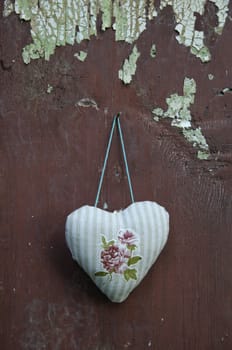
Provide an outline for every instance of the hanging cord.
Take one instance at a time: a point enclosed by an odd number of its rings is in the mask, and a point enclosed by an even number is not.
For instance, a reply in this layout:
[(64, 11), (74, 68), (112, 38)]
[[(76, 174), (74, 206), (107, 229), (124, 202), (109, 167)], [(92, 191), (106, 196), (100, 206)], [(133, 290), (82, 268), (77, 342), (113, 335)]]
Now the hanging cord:
[(110, 134), (108, 143), (107, 148), (103, 165), (101, 176), (99, 182), (98, 189), (96, 197), (95, 204), (94, 206), (96, 207), (99, 201), (99, 198), (102, 186), (104, 175), (107, 163), (108, 157), (109, 157), (109, 153), (112, 141), (113, 134), (116, 122), (117, 116), (115, 116), (113, 120), (112, 126)]
[(134, 196), (132, 186), (129, 170), (126, 154), (124, 142), (123, 137), (122, 131), (120, 123), (119, 114), (117, 117), (117, 124), (120, 138), (121, 144), (123, 155), (125, 167), (128, 181), (129, 189), (130, 190), (131, 202), (134, 203)]
[(121, 116), (118, 114), (114, 117), (113, 121), (108, 142), (107, 148), (103, 165), (101, 176), (99, 182), (96, 198), (94, 207), (97, 207), (102, 186), (107, 163), (111, 146), (112, 142), (113, 135), (116, 123), (118, 128), (119, 134), (122, 150), (124, 161), (128, 182), (131, 200), (132, 203), (134, 203), (134, 197), (132, 185), (129, 170), (126, 154), (125, 148), (122, 131), (119, 118)]

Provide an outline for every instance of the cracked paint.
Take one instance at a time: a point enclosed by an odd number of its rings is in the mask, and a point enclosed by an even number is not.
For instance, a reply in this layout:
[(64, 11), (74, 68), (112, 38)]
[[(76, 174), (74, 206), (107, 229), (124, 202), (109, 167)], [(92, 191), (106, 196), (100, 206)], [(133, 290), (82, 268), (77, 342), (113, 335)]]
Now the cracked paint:
[[(190, 49), (191, 53), (198, 57), (202, 62), (206, 62), (210, 61), (211, 57), (209, 50), (204, 43), (204, 32), (195, 29), (196, 18), (195, 13), (202, 15), (204, 15), (205, 7), (207, 0), (161, 0), (160, 9), (162, 9), (169, 5), (172, 6), (177, 24), (175, 29), (179, 34), (175, 37), (179, 43), (191, 48)], [(229, 0), (211, 0), (216, 5), (218, 9), (217, 13), (218, 21), (218, 25), (215, 29), (216, 34), (222, 34), (226, 19), (228, 15), (228, 8)]]
[(129, 1), (131, 0), (123, 1), (117, 1), (112, 2), (114, 3), (113, 8), (114, 9), (113, 13), (115, 18), (115, 23), (113, 24), (113, 28), (116, 32), (116, 40), (124, 40), (132, 44), (146, 28), (146, 1)]
[(216, 5), (218, 9), (217, 13), (218, 21), (218, 25), (219, 26), (215, 27), (215, 32), (220, 35), (221, 35), (227, 18), (228, 16), (229, 7), (228, 9), (229, 1), (230, 0), (209, 0)]
[(197, 157), (202, 160), (207, 160), (209, 156), (209, 148), (205, 138), (202, 133), (200, 126), (199, 128), (193, 129), (183, 129), (183, 134), (187, 141), (193, 144), (193, 147), (196, 147), (200, 149), (197, 153)]
[(175, 93), (169, 97), (165, 99), (168, 107), (166, 111), (159, 107), (152, 110), (153, 115), (154, 113), (154, 120), (157, 121), (164, 118), (168, 118), (172, 119), (171, 125), (177, 127), (181, 128), (184, 136), (188, 142), (192, 143), (193, 147), (198, 149), (197, 155), (199, 159), (208, 159), (209, 155), (209, 148), (205, 138), (202, 133), (201, 128), (194, 129), (192, 125), (192, 118), (190, 110), (190, 106), (194, 103), (196, 90), (196, 85), (195, 80), (186, 77), (184, 80), (183, 93), (183, 97)]
[(140, 56), (140, 52), (138, 50), (136, 46), (135, 45), (128, 59), (125, 59), (122, 69), (119, 70), (118, 75), (119, 79), (121, 79), (124, 83), (125, 84), (129, 84), (132, 80), (132, 78), (135, 74), (137, 66), (137, 61)]
[[(44, 0), (17, 0), (13, 3), (9, 0), (5, 0), (3, 15), (7, 16), (14, 12), (22, 19), (26, 21), (30, 21), (31, 29), (32, 43), (23, 48), (23, 60), (27, 65), (32, 59), (45, 58), (47, 61), (55, 51), (56, 46), (63, 46), (67, 44), (81, 43), (85, 39), (90, 40), (92, 35), (97, 35), (97, 18), (99, 17), (101, 21), (101, 29), (104, 31), (109, 28), (115, 29), (115, 37), (116, 41), (120, 40), (132, 43), (139, 38), (140, 34), (146, 29), (147, 20), (151, 20), (158, 16), (157, 8), (155, 6), (155, 1), (151, 0), (148, 2), (144, 0), (139, 0), (135, 1), (127, 0), (122, 1), (118, 0), (52, 0), (48, 1)], [(203, 15), (205, 10), (205, 5), (207, 0), (161, 0), (159, 7), (160, 11), (168, 5), (172, 7), (175, 17), (177, 23), (175, 29), (178, 34), (176, 38), (180, 44), (190, 47), (190, 51), (203, 62), (208, 62), (211, 57), (209, 50), (204, 43), (204, 32), (195, 29), (196, 18), (195, 13)], [(228, 8), (229, 0), (211, 0), (217, 7), (218, 26), (214, 28), (217, 34), (221, 34), (228, 16)]]
[(87, 52), (81, 50), (80, 52), (74, 54), (74, 58), (75, 56), (79, 61), (84, 62), (87, 57)]
[(12, 2), (9, 0), (5, 0), (4, 4), (3, 15), (5, 17), (9, 16), (14, 10), (14, 6)]
[(154, 44), (152, 44), (150, 51), (150, 56), (153, 58), (155, 58), (157, 53), (156, 45)]
[(13, 11), (22, 19), (26, 21), (30, 21), (31, 29), (32, 43), (24, 47), (22, 55), (25, 63), (28, 64), (33, 59), (44, 58), (49, 61), (50, 56), (54, 54), (56, 46), (63, 46), (67, 44), (81, 43), (84, 40), (90, 40), (92, 35), (97, 35), (97, 19), (99, 15), (101, 19), (101, 28), (103, 31), (111, 27), (115, 30), (115, 34), (116, 40), (122, 40), (131, 43), (135, 41), (146, 28), (147, 15), (151, 19), (157, 14), (152, 0), (146, 9), (147, 1), (134, 1), (126, 0), (122, 1), (102, 0), (97, 1), (95, 0), (52, 0), (48, 1), (44, 0), (15, 0), (14, 4), (7, 0), (4, 1), (4, 15), (7, 16)]
[(49, 84), (48, 83), (46, 92), (49, 94), (51, 94), (53, 90), (53, 86)]
[(210, 73), (208, 75), (208, 79), (212, 81), (214, 79), (214, 75)]
[(185, 78), (183, 90), (184, 94), (182, 97), (175, 93), (170, 96), (166, 100), (168, 107), (167, 111), (165, 112), (160, 108), (156, 108), (151, 112), (156, 116), (156, 120), (160, 118), (171, 118), (172, 120), (171, 125), (182, 128), (187, 128), (191, 127), (191, 114), (189, 109), (190, 105), (194, 103), (195, 94), (196, 90), (196, 84), (194, 79)]
[(223, 88), (220, 92), (219, 94), (222, 96), (226, 94), (227, 93), (232, 93), (232, 88), (230, 87), (225, 87), (227, 88)]

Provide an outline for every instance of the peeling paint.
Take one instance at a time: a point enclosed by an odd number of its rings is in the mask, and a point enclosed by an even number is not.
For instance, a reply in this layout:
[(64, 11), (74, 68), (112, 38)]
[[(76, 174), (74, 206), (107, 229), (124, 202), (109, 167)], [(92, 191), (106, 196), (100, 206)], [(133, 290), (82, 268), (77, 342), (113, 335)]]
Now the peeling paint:
[(214, 79), (214, 75), (210, 73), (209, 75), (208, 73), (208, 79), (212, 81)]
[(111, 0), (99, 0), (100, 5), (102, 14), (102, 24), (101, 28), (104, 32), (108, 27), (109, 29), (112, 25), (113, 6), (113, 4)]
[(216, 5), (218, 9), (217, 13), (218, 21), (218, 25), (219, 26), (215, 27), (215, 32), (220, 35), (221, 35), (226, 21), (228, 15), (229, 9), (228, 4), (229, 6), (229, 0), (209, 0)]
[[(190, 47), (190, 51), (203, 62), (207, 62), (211, 59), (211, 55), (208, 48), (204, 45), (204, 32), (196, 30), (195, 27), (196, 18), (195, 14), (197, 13), (201, 15), (204, 15), (206, 0), (161, 0), (160, 9), (162, 9), (169, 5), (172, 6), (177, 24), (175, 28), (178, 33), (176, 37), (177, 41), (185, 46)], [(216, 5), (218, 9), (217, 13), (218, 21), (218, 25), (215, 29), (216, 34), (221, 34), (223, 30), (228, 13), (228, 8), (229, 0), (211, 0)]]
[(205, 138), (202, 133), (201, 128), (198, 128), (194, 129), (183, 129), (183, 134), (185, 138), (186, 138), (188, 142), (192, 143), (193, 147), (195, 147), (199, 148), (197, 155), (199, 159), (208, 159), (209, 155), (209, 148)]
[(14, 6), (9, 0), (5, 0), (4, 5), (4, 15), (7, 16), (13, 11), (22, 19), (26, 21), (30, 21), (31, 29), (32, 43), (23, 48), (23, 60), (27, 65), (33, 59), (44, 58), (48, 60), (55, 50), (56, 46), (63, 46), (67, 44), (81, 43), (85, 39), (89, 40), (92, 35), (97, 35), (97, 18), (100, 16), (102, 24), (101, 27), (104, 30), (114, 27), (116, 40), (122, 40), (132, 44), (146, 28), (147, 15), (150, 20), (157, 14), (152, 0), (146, 8), (147, 3), (145, 0), (141, 1), (136, 1), (126, 0), (122, 1), (116, 0), (115, 1), (109, 0), (79, 0), (75, 1), (71, 0), (52, 0), (48, 1), (44, 0), (15, 0)]
[(168, 107), (167, 111), (165, 112), (160, 108), (155, 108), (152, 112), (156, 117), (167, 118), (173, 119), (171, 125), (182, 128), (187, 128), (191, 127), (191, 114), (189, 109), (191, 104), (194, 103), (194, 99), (196, 90), (196, 84), (194, 79), (185, 78), (183, 90), (184, 94), (182, 97), (175, 93), (170, 96), (166, 100)]
[(5, 0), (4, 4), (3, 15), (5, 17), (9, 16), (14, 10), (14, 6), (12, 2), (9, 0)]
[[(127, 0), (122, 1), (118, 0), (52, 0), (48, 1), (44, 0), (15, 0), (14, 4), (9, 0), (5, 0), (3, 15), (7, 16), (14, 11), (22, 19), (26, 21), (30, 21), (31, 29), (32, 43), (23, 48), (23, 60), (27, 64), (33, 59), (44, 58), (48, 60), (55, 50), (56, 46), (63, 46), (67, 44), (81, 43), (85, 39), (90, 40), (92, 35), (97, 35), (97, 18), (101, 19), (101, 29), (104, 31), (109, 28), (115, 29), (115, 37), (116, 41), (121, 40), (131, 43), (138, 39), (141, 33), (146, 30), (147, 20), (151, 20), (158, 16), (158, 13), (153, 0), (148, 1), (142, 0), (135, 1)], [(195, 29), (196, 13), (203, 15), (205, 10), (205, 5), (207, 0), (161, 0), (159, 7), (160, 11), (168, 5), (172, 7), (175, 17), (177, 23), (175, 29), (178, 34), (176, 38), (180, 44), (190, 47), (191, 52), (203, 62), (208, 62), (211, 57), (209, 50), (204, 43), (204, 32)], [(217, 7), (218, 26), (214, 28), (217, 34), (221, 34), (228, 16), (228, 8), (229, 0), (211, 0)]]
[(223, 96), (228, 93), (232, 94), (230, 93), (232, 93), (232, 88), (230, 87), (225, 87), (227, 88), (223, 88), (218, 94), (219, 96)]
[(94, 100), (90, 98), (84, 98), (80, 99), (75, 105), (77, 106), (84, 107), (86, 108), (87, 107), (91, 107), (97, 109), (95, 110), (99, 110), (98, 106), (95, 100)]
[(196, 90), (196, 84), (194, 80), (186, 77), (184, 81), (183, 92), (183, 97), (175, 93), (170, 96), (166, 100), (168, 107), (166, 111), (159, 107), (155, 108), (152, 112), (154, 115), (154, 120), (157, 121), (164, 118), (168, 118), (172, 119), (171, 125), (182, 129), (182, 132), (187, 141), (193, 144), (193, 147), (195, 147), (199, 150), (197, 155), (199, 159), (207, 159), (209, 156), (209, 148), (205, 138), (200, 128), (193, 129), (192, 124), (192, 118), (190, 110), (190, 106), (194, 103)]
[(106, 202), (104, 202), (103, 207), (104, 210), (108, 210), (108, 203)]
[(79, 61), (84, 62), (87, 57), (87, 52), (81, 50), (80, 52), (74, 54), (74, 58), (75, 56)]
[(150, 52), (150, 56), (153, 58), (155, 58), (157, 53), (156, 44), (153, 44), (151, 47)]
[(124, 83), (125, 84), (129, 84), (132, 80), (132, 78), (135, 74), (137, 66), (137, 61), (140, 56), (140, 54), (136, 46), (135, 45), (128, 59), (125, 59), (122, 69), (119, 70), (118, 75), (119, 79), (121, 79)]
[(48, 83), (47, 89), (48, 90), (46, 90), (49, 95), (53, 90), (53, 86), (52, 86), (49, 84)]
[[(121, 1), (117, 0), (113, 2), (113, 16), (115, 17), (115, 21), (112, 28), (116, 31), (116, 40), (124, 40), (129, 43), (133, 43), (140, 35), (146, 28), (146, 18), (147, 20), (146, 11), (146, 1), (142, 0), (143, 1), (133, 1), (129, 0)], [(150, 14), (152, 17), (151, 11)]]

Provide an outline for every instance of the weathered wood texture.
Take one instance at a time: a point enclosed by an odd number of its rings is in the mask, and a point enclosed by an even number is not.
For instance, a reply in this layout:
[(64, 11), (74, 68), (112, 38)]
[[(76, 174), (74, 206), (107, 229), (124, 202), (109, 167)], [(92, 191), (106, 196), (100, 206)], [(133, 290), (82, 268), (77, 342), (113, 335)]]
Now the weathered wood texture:
[[(135, 78), (130, 86), (124, 86), (116, 75), (121, 63), (131, 50), (130, 44), (114, 42), (114, 32), (109, 30), (88, 42), (83, 42), (79, 47), (88, 49), (88, 58), (83, 65), (73, 57), (76, 47), (59, 48), (49, 62), (38, 60), (24, 66), (21, 57), (21, 47), (30, 42), (29, 25), (20, 21), (15, 14), (6, 19), (1, 18), (1, 50), (0, 54), (1, 84), (0, 117), (1, 157), (0, 183), (1, 195), (1, 277), (0, 281), (1, 307), (0, 347), (4, 350), (60, 349), (65, 350), (83, 349), (90, 350), (146, 349), (163, 350), (205, 350), (232, 349), (232, 206), (231, 199), (232, 151), (231, 144), (232, 108), (231, 93), (220, 96), (219, 91), (232, 85), (232, 49), (231, 44), (232, 22), (228, 19), (222, 36), (207, 36), (213, 60), (204, 65), (175, 40), (173, 13), (167, 9), (153, 22), (148, 23), (148, 30), (142, 34), (137, 44), (142, 54)], [(142, 283), (123, 304), (113, 304), (104, 297), (72, 259), (64, 241), (64, 225), (67, 214), (84, 204), (93, 204), (95, 196), (109, 130), (114, 112), (122, 111), (121, 123), (123, 127), (136, 200), (155, 200), (167, 208), (172, 218), (168, 243), (156, 264)], [(192, 147), (168, 121), (155, 123), (150, 112), (154, 105), (165, 106), (165, 98), (173, 92), (182, 93), (184, 76), (193, 77), (197, 83), (196, 101), (191, 108), (195, 126), (201, 126), (209, 144), (212, 156), (208, 162), (198, 160)], [(130, 200), (118, 138), (114, 137), (113, 146), (100, 203), (107, 202), (110, 210), (126, 207)], [(89, 97), (97, 102), (99, 109), (76, 107), (75, 103), (83, 97)], [(154, 41), (159, 49), (155, 60), (149, 57), (149, 50)], [(46, 93), (48, 83), (55, 88), (50, 95)], [(209, 72), (216, 76), (213, 81), (208, 80)], [(198, 26), (205, 25), (199, 17)]]

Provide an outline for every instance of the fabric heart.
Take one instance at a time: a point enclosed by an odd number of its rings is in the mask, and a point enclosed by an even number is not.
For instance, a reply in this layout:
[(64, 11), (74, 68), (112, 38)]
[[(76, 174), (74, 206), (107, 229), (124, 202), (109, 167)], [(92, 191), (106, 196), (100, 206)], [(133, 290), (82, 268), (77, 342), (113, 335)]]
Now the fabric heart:
[(125, 209), (118, 211), (110, 212), (91, 206), (86, 205), (74, 211), (67, 217), (66, 226), (66, 240), (73, 257), (89, 276), (103, 293), (113, 302), (123, 302), (133, 290), (142, 280), (156, 260), (163, 248), (167, 240), (169, 229), (169, 214), (163, 207), (154, 202), (148, 201), (143, 202), (135, 202)]

